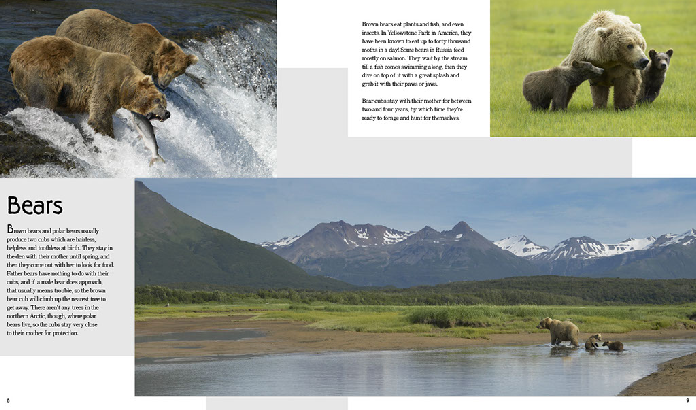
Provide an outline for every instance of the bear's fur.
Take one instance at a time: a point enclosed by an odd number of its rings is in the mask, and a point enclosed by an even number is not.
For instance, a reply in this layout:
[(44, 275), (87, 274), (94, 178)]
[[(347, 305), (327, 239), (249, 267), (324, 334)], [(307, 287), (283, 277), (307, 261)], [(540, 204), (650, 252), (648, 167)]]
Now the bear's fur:
[(140, 71), (127, 56), (115, 53), (108, 53), (78, 44), (66, 38), (51, 36), (43, 36), (22, 43), (11, 55), (9, 68), (14, 86), (24, 103), (29, 106), (52, 109), (62, 113), (89, 113), (89, 125), (97, 132), (113, 137), (113, 114), (122, 107), (150, 118), (155, 117), (162, 121), (169, 117), (165, 96), (158, 91), (151, 78)]
[(539, 329), (549, 329), (551, 336), (551, 344), (555, 345), (559, 344), (563, 341), (570, 341), (572, 345), (576, 347), (579, 346), (578, 341), (579, 331), (578, 327), (568, 320), (563, 322), (548, 317), (540, 321), (537, 327)]
[(609, 351), (610, 350), (619, 351), (623, 351), (623, 343), (619, 341), (605, 341), (602, 346), (608, 346)]
[(642, 79), (640, 91), (638, 97), (638, 103), (652, 103), (658, 96), (665, 79), (667, 70), (669, 66), (673, 52), (672, 48), (663, 53), (657, 53), (653, 48), (649, 52), (650, 61), (645, 70), (641, 71), (641, 75)]
[(599, 347), (598, 343), (596, 342), (601, 341), (602, 341), (601, 334), (596, 334), (591, 336), (586, 340), (585, 344), (585, 348), (588, 350), (593, 349)]
[(594, 14), (587, 23), (580, 27), (575, 37), (571, 51), (561, 64), (563, 66), (570, 66), (574, 60), (587, 61), (596, 66), (604, 69), (604, 74), (599, 78), (590, 81), (594, 109), (607, 107), (610, 86), (614, 86), (614, 107), (618, 110), (628, 109), (634, 107), (640, 87), (641, 79), (640, 70), (646, 67), (649, 61), (645, 55), (646, 43), (640, 31), (640, 25), (632, 23), (628, 17), (617, 15), (609, 11), (601, 11)]
[(551, 110), (565, 110), (572, 95), (580, 84), (586, 80), (599, 77), (603, 74), (603, 69), (595, 67), (588, 62), (573, 61), (570, 67), (562, 66), (554, 67), (550, 69), (533, 72), (525, 76), (523, 83), (523, 94), (526, 100), (531, 104), (532, 110), (547, 110), (551, 102)]
[(151, 25), (146, 23), (136, 24), (129, 23), (101, 10), (93, 9), (87, 9), (67, 17), (56, 30), (56, 36), (66, 37), (78, 43), (104, 51), (124, 54), (130, 57), (138, 68), (144, 73), (153, 76), (161, 87), (166, 88), (173, 79), (182, 74), (191, 65), (197, 63), (198, 59), (195, 55), (184, 53), (176, 43), (164, 37)]

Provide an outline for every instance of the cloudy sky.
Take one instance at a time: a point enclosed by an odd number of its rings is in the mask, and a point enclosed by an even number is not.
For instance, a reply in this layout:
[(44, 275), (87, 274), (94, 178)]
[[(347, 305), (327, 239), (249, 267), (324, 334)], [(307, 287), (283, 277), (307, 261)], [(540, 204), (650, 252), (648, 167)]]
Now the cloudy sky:
[(639, 238), (667, 233), (682, 233), (696, 226), (696, 179), (223, 179), (144, 179), (145, 186), (162, 195), (174, 206), (205, 223), (230, 233), (243, 240), (257, 243), (305, 233), (318, 223), (343, 220), (351, 224), (371, 223), (401, 230), (418, 230), (427, 225), (439, 230), (449, 229), (461, 220), (490, 240), (497, 240), (514, 235), (524, 234), (540, 245), (552, 246), (571, 236), (588, 236), (606, 243), (616, 243), (629, 237)]

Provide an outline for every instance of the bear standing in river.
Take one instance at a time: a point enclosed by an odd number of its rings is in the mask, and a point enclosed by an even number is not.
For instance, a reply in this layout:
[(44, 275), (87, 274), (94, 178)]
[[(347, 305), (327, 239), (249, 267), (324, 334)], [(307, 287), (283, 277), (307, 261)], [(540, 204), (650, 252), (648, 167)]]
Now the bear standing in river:
[(164, 96), (154, 85), (151, 77), (142, 73), (128, 57), (120, 54), (104, 52), (78, 44), (66, 38), (51, 36), (43, 36), (22, 43), (11, 55), (9, 69), (13, 83), (22, 100), (29, 106), (52, 109), (62, 113), (89, 113), (88, 124), (97, 132), (113, 137), (113, 116), (118, 109), (122, 107), (150, 118), (156, 118), (162, 121), (169, 117)]
[(570, 341), (572, 346), (579, 347), (578, 341), (579, 331), (578, 327), (568, 320), (563, 322), (547, 317), (541, 321), (537, 327), (539, 329), (546, 329), (550, 330), (551, 338), (551, 344), (556, 345), (563, 341)]
[(591, 62), (596, 67), (604, 68), (604, 74), (598, 79), (590, 80), (591, 90), (594, 108), (606, 108), (608, 100), (610, 87), (614, 86), (614, 109), (621, 110), (631, 108), (635, 105), (641, 82), (640, 70), (645, 68), (649, 61), (645, 55), (646, 43), (640, 31), (642, 26), (633, 23), (627, 16), (617, 15), (609, 11), (601, 11), (594, 14), (587, 23), (580, 27), (575, 37), (571, 51), (560, 65), (569, 67), (575, 60)]
[(526, 100), (530, 103), (533, 110), (546, 110), (551, 103), (551, 110), (565, 110), (573, 94), (578, 86), (586, 80), (600, 77), (605, 70), (595, 67), (588, 62), (573, 61), (571, 67), (560, 66), (545, 70), (538, 71), (530, 73), (524, 78), (523, 85), (523, 94)]
[(93, 9), (86, 9), (65, 19), (56, 31), (56, 36), (66, 37), (78, 43), (104, 51), (119, 53), (129, 56), (140, 70), (144, 73), (153, 76), (160, 87), (166, 88), (174, 78), (184, 73), (189, 66), (198, 62), (198, 58), (194, 55), (184, 53), (176, 43), (164, 37), (151, 25), (146, 23), (136, 24), (129, 23), (101, 10)]

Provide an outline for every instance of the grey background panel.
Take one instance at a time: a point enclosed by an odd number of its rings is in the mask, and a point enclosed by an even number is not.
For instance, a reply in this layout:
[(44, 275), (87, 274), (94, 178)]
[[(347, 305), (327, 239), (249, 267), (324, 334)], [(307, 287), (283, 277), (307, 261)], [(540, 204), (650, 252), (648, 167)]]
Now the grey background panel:
[(435, 135), (418, 138), (349, 138), (347, 127), (347, 69), (284, 68), (278, 70), (278, 177), (631, 177), (631, 138), (489, 138), (487, 134), (477, 138), (439, 138)]
[(271, 409), (296, 410), (348, 410), (348, 397), (223, 397), (221, 398), (207, 398), (206, 405), (206, 410), (258, 409), (256, 410)]

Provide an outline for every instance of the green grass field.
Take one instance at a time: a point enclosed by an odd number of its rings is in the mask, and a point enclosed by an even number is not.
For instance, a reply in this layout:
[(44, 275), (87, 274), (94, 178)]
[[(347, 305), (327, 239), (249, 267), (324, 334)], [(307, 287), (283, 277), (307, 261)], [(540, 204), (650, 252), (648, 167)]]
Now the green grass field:
[[(492, 0), (491, 6), (491, 136), (542, 136), (546, 137), (557, 136), (579, 137), (696, 136), (696, 1), (668, 0), (658, 2), (647, 0), (623, 0), (610, 2), (590, 0), (580, 2), (552, 0), (523, 1), (519, 0)], [(617, 112), (613, 109), (613, 87), (610, 95), (609, 109), (593, 111), (589, 83), (582, 84), (575, 93), (566, 112), (532, 112), (522, 93), (522, 82), (527, 73), (557, 66), (568, 55), (578, 28), (588, 20), (595, 11), (611, 9), (617, 14), (629, 16), (633, 22), (641, 24), (648, 50), (655, 49), (661, 53), (672, 47), (674, 53), (666, 80), (655, 103), (639, 106), (632, 110)]]
[(477, 305), (471, 306), (441, 306), (437, 307), (341, 305), (323, 303), (309, 304), (276, 303), (262, 304), (213, 304), (195, 305), (173, 305), (169, 307), (150, 305), (135, 305), (135, 321), (163, 318), (186, 318), (237, 315), (247, 314), (254, 317), (248, 320), (289, 320), (307, 323), (311, 327), (329, 330), (340, 330), (364, 332), (404, 332), (432, 336), (475, 338), (486, 337), (492, 334), (508, 334), (546, 332), (535, 328), (541, 318), (548, 317), (572, 320), (582, 332), (622, 333), (634, 330), (654, 330), (672, 328), (687, 328), (696, 329), (696, 323), (688, 318), (696, 313), (696, 304), (645, 306), (532, 306), (528, 305), (510, 306)]

